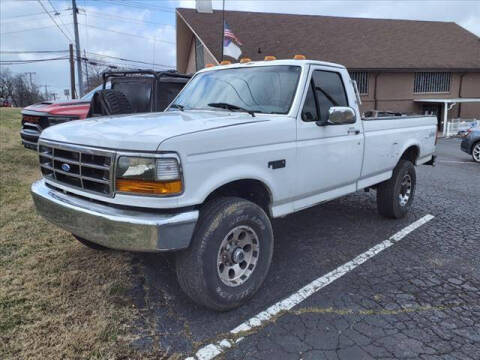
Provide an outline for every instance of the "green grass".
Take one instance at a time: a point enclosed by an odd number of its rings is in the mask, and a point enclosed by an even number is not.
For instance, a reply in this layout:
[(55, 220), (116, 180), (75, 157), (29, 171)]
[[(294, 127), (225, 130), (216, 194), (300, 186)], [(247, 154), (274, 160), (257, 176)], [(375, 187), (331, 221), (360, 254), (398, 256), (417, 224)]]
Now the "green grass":
[(78, 243), (71, 235), (46, 222), (35, 213), (29, 190), (31, 183), (40, 177), (36, 153), (23, 148), (20, 142), (20, 109), (0, 108), (0, 115), (0, 281), (0, 359), (45, 359), (49, 358), (90, 359), (144, 358), (155, 354), (139, 353), (129, 347), (133, 334), (132, 326), (139, 315), (138, 310), (134, 308), (128, 295), (132, 282), (130, 263), (131, 255), (127, 253), (108, 251), (104, 252), (91, 250)]

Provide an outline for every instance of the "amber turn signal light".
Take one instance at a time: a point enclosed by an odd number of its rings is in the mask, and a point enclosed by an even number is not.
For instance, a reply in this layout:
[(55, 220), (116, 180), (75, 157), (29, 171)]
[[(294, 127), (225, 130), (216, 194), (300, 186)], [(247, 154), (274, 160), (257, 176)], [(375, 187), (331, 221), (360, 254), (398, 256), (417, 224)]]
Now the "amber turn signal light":
[(167, 181), (152, 181), (133, 179), (120, 179), (122, 178), (116, 180), (116, 190), (119, 192), (138, 193), (143, 194), (166, 195), (171, 195), (178, 194), (182, 192), (182, 184), (181, 180)]
[(276, 60), (276, 57), (274, 56), (265, 56), (264, 61), (269, 61)]

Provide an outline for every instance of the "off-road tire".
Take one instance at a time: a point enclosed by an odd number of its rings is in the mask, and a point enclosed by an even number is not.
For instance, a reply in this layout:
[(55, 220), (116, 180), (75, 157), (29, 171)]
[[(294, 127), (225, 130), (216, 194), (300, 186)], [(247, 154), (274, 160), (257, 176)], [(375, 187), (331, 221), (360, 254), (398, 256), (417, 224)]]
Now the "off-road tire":
[[(407, 160), (401, 159), (395, 168), (392, 177), (388, 180), (379, 184), (377, 188), (377, 204), (378, 212), (383, 216), (396, 219), (403, 218), (407, 213), (414, 199), (416, 184), (416, 173), (415, 168), (412, 162)], [(411, 189), (411, 193), (407, 203), (402, 206), (399, 198), (402, 181), (407, 174), (410, 176), (412, 188)]]
[(106, 89), (102, 90), (99, 90), (95, 95), (99, 97), (103, 106), (105, 107), (105, 113), (108, 115), (127, 114), (133, 112), (133, 109), (128, 99), (125, 94), (119, 91), (114, 90), (110, 89)]
[[(480, 151), (480, 141), (477, 141), (472, 147), (472, 158), (474, 162), (480, 163), (480, 156), (479, 156), (476, 155), (476, 151)], [(475, 157), (477, 156), (477, 158)]]
[(87, 247), (91, 249), (98, 250), (107, 250), (109, 249), (101, 245), (97, 244), (85, 239), (73, 234), (72, 234), (80, 243)]
[[(218, 311), (226, 311), (238, 307), (252, 297), (261, 286), (269, 270), (273, 252), (273, 233), (270, 221), (264, 210), (256, 204), (240, 198), (230, 197), (222, 197), (210, 201), (204, 205), (200, 212), (200, 216), (190, 247), (178, 253), (176, 257), (176, 270), (179, 283), (184, 292), (195, 302), (208, 308)], [(254, 230), (258, 238), (259, 249), (257, 262), (253, 271), (244, 283), (235, 287), (227, 286), (220, 278), (217, 263), (217, 258), (221, 243), (229, 232), (239, 226), (247, 226)]]

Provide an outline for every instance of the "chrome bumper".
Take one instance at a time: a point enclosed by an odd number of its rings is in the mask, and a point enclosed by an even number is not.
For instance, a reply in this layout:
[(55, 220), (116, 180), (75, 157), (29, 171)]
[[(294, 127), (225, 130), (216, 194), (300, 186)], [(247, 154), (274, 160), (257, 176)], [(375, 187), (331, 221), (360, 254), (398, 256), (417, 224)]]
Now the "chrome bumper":
[(34, 183), (31, 188), (32, 196), (38, 213), (54, 224), (80, 237), (109, 248), (134, 251), (151, 252), (178, 250), (189, 247), (199, 213), (197, 210), (173, 214), (140, 211), (132, 209), (119, 209), (62, 193), (47, 187), (43, 179)]

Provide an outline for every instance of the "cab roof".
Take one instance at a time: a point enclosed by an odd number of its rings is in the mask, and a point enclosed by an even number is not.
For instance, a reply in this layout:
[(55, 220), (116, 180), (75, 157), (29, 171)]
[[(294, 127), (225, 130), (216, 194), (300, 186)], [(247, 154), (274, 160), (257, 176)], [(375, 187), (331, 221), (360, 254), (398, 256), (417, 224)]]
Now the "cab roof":
[(346, 69), (345, 66), (338, 64), (329, 62), (325, 62), (316, 60), (312, 60), (306, 59), (307, 60), (285, 59), (280, 60), (258, 61), (252, 61), (244, 63), (234, 63), (226, 65), (217, 65), (200, 70), (199, 72), (202, 72), (215, 70), (231, 68), (239, 68), (255, 66), (269, 66), (282, 65), (299, 66), (303, 67), (307, 65), (316, 65), (332, 67), (339, 69)]

